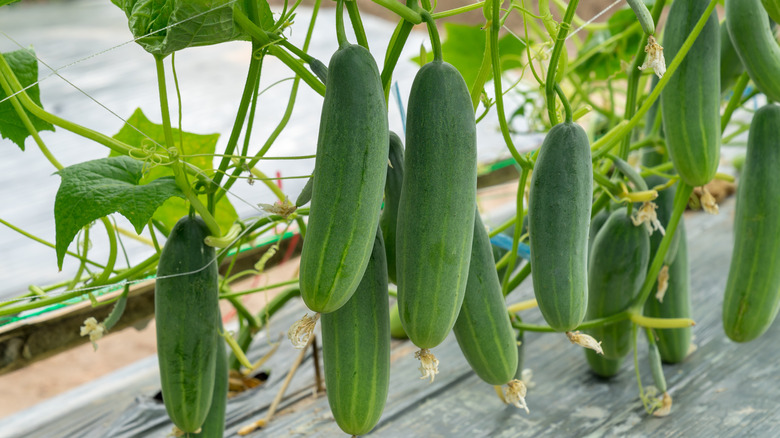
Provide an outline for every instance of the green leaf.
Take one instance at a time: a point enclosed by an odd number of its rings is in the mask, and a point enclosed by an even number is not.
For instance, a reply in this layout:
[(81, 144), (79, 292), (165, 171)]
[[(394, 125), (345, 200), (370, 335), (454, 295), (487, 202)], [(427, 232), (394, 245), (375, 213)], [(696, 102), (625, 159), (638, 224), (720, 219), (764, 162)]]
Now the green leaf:
[[(475, 26), (452, 23), (444, 23), (446, 39), (442, 44), (443, 59), (458, 69), (469, 88), (475, 82), (481, 65), (486, 43), (487, 31), (481, 29), (479, 25)], [(509, 34), (499, 39), (499, 50), (502, 72), (510, 69), (523, 67), (522, 58), (526, 46), (524, 42)], [(433, 59), (433, 54), (428, 51), (426, 63)], [(414, 57), (414, 61), (421, 65), (421, 57)]]
[(19, 1), (21, 0), (0, 0), (0, 7), (4, 6), (8, 4), (14, 3)]
[[(264, 30), (271, 31), (276, 23), (275, 22), (269, 5), (267, 0), (256, 0), (260, 22), (260, 27)], [(241, 1), (236, 1), (233, 5), (233, 9), (237, 8), (251, 19), (251, 14), (245, 9), (245, 2)], [(293, 18), (295, 14), (290, 19), (291, 22)]]
[[(38, 80), (38, 64), (32, 48), (19, 50), (2, 54), (23, 87), (27, 87)], [(10, 99), (0, 103), (0, 133), (3, 138), (9, 139), (15, 143), (24, 151), (24, 141), (30, 134), (14, 109)], [(41, 131), (45, 130), (54, 131), (54, 126), (33, 115), (25, 110), (36, 130)], [(37, 84), (25, 90), (27, 94), (37, 105), (41, 106), (40, 95), (40, 90)], [(0, 88), (0, 102), (8, 96), (2, 88)]]
[(148, 52), (155, 55), (166, 56), (176, 51), (189, 47), (209, 45), (246, 38), (234, 24), (231, 0), (111, 0), (114, 4), (122, 9), (128, 18), (128, 25), (135, 38), (143, 37), (136, 41)]
[(67, 167), (57, 172), (61, 176), (62, 180), (56, 196), (54, 210), (56, 229), (56, 246), (58, 265), (61, 269), (66, 250), (79, 230), (96, 219), (118, 212), (127, 218), (139, 234), (157, 209), (164, 201), (173, 196), (184, 197), (172, 177), (158, 178), (144, 185), (140, 184), (144, 169), (144, 163), (125, 156), (88, 161)]
[[(186, 132), (180, 133), (179, 129), (172, 128), (175, 145), (179, 148), (180, 140), (184, 140), (180, 148), (184, 161), (202, 170), (210, 178), (213, 173), (213, 157), (220, 134), (209, 134), (205, 135)], [(156, 146), (153, 142), (161, 145), (165, 144), (164, 126), (151, 122), (146, 116), (139, 107), (127, 121), (126, 125), (113, 138), (140, 149), (133, 154), (137, 158), (142, 156), (144, 146), (151, 147)], [(188, 213), (188, 203), (183, 200), (171, 198), (162, 205), (154, 214), (153, 218), (162, 222), (168, 229), (172, 228), (179, 219)], [(215, 218), (223, 231), (227, 231), (237, 218), (237, 214), (227, 197), (222, 197), (216, 205)], [(141, 182), (145, 183), (160, 178), (174, 175), (169, 166), (148, 163), (148, 170)], [(206, 196), (200, 196), (201, 201), (206, 204)], [(109, 156), (117, 156), (113, 150)], [(161, 152), (158, 147), (154, 152)]]

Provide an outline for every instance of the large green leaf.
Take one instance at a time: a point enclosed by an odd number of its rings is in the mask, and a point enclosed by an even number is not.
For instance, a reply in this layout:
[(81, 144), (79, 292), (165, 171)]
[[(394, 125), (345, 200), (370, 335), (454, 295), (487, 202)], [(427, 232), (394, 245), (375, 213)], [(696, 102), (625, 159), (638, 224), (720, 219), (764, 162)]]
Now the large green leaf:
[[(3, 57), (10, 66), (22, 86), (26, 87), (38, 81), (38, 63), (32, 48), (3, 53)], [(14, 109), (10, 99), (0, 103), (0, 134), (4, 137), (16, 143), (23, 151), (25, 139), (31, 135)], [(54, 131), (54, 126), (33, 115), (25, 110), (33, 125), (37, 131), (47, 130)], [(38, 84), (25, 90), (27, 94), (37, 105), (42, 106), (40, 100), (40, 92)], [(9, 95), (0, 87), (0, 102)]]
[(139, 234), (157, 209), (169, 198), (175, 196), (184, 197), (172, 177), (158, 178), (146, 184), (141, 184), (145, 163), (125, 156), (88, 161), (67, 167), (57, 172), (61, 176), (62, 180), (56, 196), (54, 210), (56, 229), (56, 248), (58, 265), (61, 269), (65, 252), (80, 228), (99, 218), (118, 212), (127, 218)]
[(148, 52), (157, 55), (166, 56), (176, 51), (189, 47), (209, 45), (245, 38), (233, 21), (232, 0), (112, 0), (112, 2), (123, 10), (128, 18), (128, 25), (137, 42)]
[[(470, 88), (476, 80), (481, 64), (486, 45), (485, 39), (487, 32), (478, 26), (467, 25), (452, 23), (445, 23), (444, 28), (446, 35), (446, 39), (442, 44), (442, 51), (443, 59), (458, 69)], [(523, 67), (522, 60), (526, 46), (524, 42), (508, 34), (499, 39), (499, 50), (502, 72), (510, 69)], [(433, 60), (433, 54), (428, 52), (426, 62)], [(414, 61), (421, 65), (420, 57), (415, 57)]]
[[(209, 134), (205, 135), (186, 132), (181, 132), (177, 129), (172, 129), (175, 145), (179, 148), (180, 141), (184, 161), (202, 170), (210, 177), (213, 172), (213, 157), (220, 134)], [(113, 138), (138, 148), (138, 157), (143, 154), (140, 150), (156, 143), (161, 145), (165, 144), (164, 126), (151, 122), (139, 107), (127, 121), (127, 123)], [(188, 213), (188, 203), (182, 199), (171, 198), (162, 205), (154, 214), (153, 218), (160, 221), (171, 229), (180, 218)], [(237, 218), (237, 214), (227, 197), (222, 197), (216, 205), (215, 218), (223, 231), (227, 231)], [(168, 165), (156, 165), (152, 162), (147, 162), (147, 171), (143, 177), (142, 183), (146, 183), (162, 177), (172, 176), (173, 172)], [(201, 201), (206, 204), (206, 196), (200, 196)], [(112, 151), (111, 156), (117, 155)], [(160, 152), (158, 147), (155, 152)]]

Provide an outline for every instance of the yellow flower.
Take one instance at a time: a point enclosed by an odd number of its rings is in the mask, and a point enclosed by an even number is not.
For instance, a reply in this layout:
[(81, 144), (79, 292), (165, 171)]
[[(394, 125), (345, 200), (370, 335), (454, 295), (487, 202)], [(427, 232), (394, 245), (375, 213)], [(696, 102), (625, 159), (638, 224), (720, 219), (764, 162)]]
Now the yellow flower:
[(645, 51), (647, 54), (646, 58), (642, 66), (638, 67), (640, 70), (644, 70), (650, 67), (660, 79), (666, 71), (666, 66), (663, 54), (663, 47), (659, 45), (653, 36), (649, 36)]
[(421, 373), (422, 374), (420, 378), (423, 379), (430, 378), (430, 383), (433, 383), (436, 374), (438, 374), (438, 366), (439, 362), (433, 354), (427, 349), (421, 349), (415, 353), (415, 358), (420, 359), (420, 367), (418, 368)]
[(572, 343), (579, 345), (585, 348), (588, 348), (593, 350), (599, 354), (603, 355), (603, 351), (601, 347), (601, 342), (595, 340), (592, 336), (575, 331), (576, 332), (566, 332), (567, 336)]

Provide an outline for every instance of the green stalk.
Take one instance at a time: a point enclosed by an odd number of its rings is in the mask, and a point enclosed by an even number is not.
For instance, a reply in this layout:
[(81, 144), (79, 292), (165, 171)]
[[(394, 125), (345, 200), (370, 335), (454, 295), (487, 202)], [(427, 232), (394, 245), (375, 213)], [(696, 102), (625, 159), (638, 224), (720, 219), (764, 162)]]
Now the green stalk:
[(545, 95), (547, 100), (548, 114), (552, 127), (558, 124), (555, 108), (555, 97), (556, 71), (558, 66), (558, 62), (565, 43), (566, 38), (571, 27), (571, 23), (579, 0), (571, 0), (567, 8), (562, 22), (559, 27), (557, 39), (554, 46), (549, 65), (545, 85)]
[(529, 173), (529, 169), (525, 167), (522, 169), (516, 196), (516, 209), (517, 213), (515, 219), (515, 226), (513, 236), (513, 240), (508, 261), (507, 268), (504, 273), (504, 277), (502, 281), (502, 293), (505, 297), (510, 291), (509, 287), (510, 281), (510, 277), (515, 268), (517, 259), (517, 253), (520, 237), (522, 233), (522, 225), (525, 212), (523, 207), (524, 189)]
[[(648, 271), (640, 293), (633, 302), (629, 305), (629, 311), (637, 314), (641, 314), (645, 302), (652, 291), (653, 287), (656, 283), (657, 277), (664, 263), (664, 258), (670, 245), (687, 204), (690, 196), (694, 188), (680, 181), (680, 185), (677, 189), (674, 201), (674, 208), (663, 238)], [(709, 16), (708, 12), (705, 16)]]
[(294, 285), (298, 284), (298, 278), (289, 280), (257, 288), (250, 289), (238, 292), (224, 293), (219, 296), (220, 299), (225, 299), (229, 298), (238, 297), (254, 293), (268, 290), (284, 286)]
[(505, 289), (507, 294), (514, 290), (516, 288), (530, 275), (531, 271), (531, 267), (530, 262), (525, 264), (517, 274), (509, 280), (508, 285)]
[(519, 153), (511, 138), (504, 108), (499, 51), (498, 36), (500, 29), (500, 10), (501, 0), (488, 0), (491, 2), (490, 9), (492, 17), (489, 28), (490, 38), (490, 47), (493, 75), (496, 110), (502, 135), (511, 155), (520, 166), (526, 168), (531, 168), (531, 163)]
[(733, 113), (740, 105), (742, 95), (750, 79), (746, 72), (740, 75), (734, 87), (731, 99), (729, 101), (721, 119), (721, 131), (724, 133)]
[(359, 45), (369, 49), (367, 38), (363, 24), (361, 19), (356, 0), (346, 0), (346, 7)]
[[(231, 133), (224, 154), (227, 155), (232, 155), (238, 142), (244, 123), (251, 100), (253, 92), (256, 88), (259, 81), (263, 58), (256, 58), (252, 54), (244, 87)], [(230, 159), (225, 156), (221, 160), (213, 179), (215, 186), (219, 186), (221, 182), (223, 175), (230, 163)], [(254, 43), (252, 52), (254, 54)]]
[[(397, 64), (398, 60), (414, 24), (414, 23), (402, 19), (397, 26), (389, 42), (381, 75), (381, 81), (385, 95), (385, 100), (389, 102), (389, 95), (393, 72)], [(407, 0), (407, 7), (411, 7), (418, 8), (417, 4), (417, 0)]]
[(394, 0), (371, 0), (375, 3), (393, 12), (405, 20), (415, 24), (420, 24), (423, 20), (419, 12)]
[(440, 37), (434, 20), (431, 16), (429, 12), (423, 11), (421, 15), (426, 23), (429, 33), (430, 38), (432, 45), (434, 60), (439, 62), (443, 61), (443, 57)]
[[(171, 161), (171, 165), (177, 185), (181, 189), (192, 206), (200, 214), (213, 236), (221, 236), (222, 234), (218, 224), (206, 207), (200, 202), (187, 179), (181, 163), (176, 156)], [(177, 146), (173, 138), (167, 94), (166, 84), (163, 60), (162, 56), (155, 56), (156, 70), (158, 82), (158, 86), (164, 133), (166, 145), (169, 150), (177, 150), (177, 155), (182, 157), (183, 153), (181, 144)]]
[(453, 9), (431, 14), (433, 19), (437, 19), (449, 17), (481, 8), (482, 8), (486, 1), (480, 1), (475, 3)]
[(337, 40), (339, 47), (343, 47), (349, 44), (347, 40), (344, 22), (343, 15), (343, 8), (344, 10), (343, 0), (337, 0), (336, 7), (336, 30)]

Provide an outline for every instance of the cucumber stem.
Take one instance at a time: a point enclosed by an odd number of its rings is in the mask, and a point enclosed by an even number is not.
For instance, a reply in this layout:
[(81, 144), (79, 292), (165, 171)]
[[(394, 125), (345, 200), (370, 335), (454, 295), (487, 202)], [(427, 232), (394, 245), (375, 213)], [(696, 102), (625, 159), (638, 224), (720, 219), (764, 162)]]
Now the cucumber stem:
[(434, 20), (428, 11), (423, 10), (421, 13), (422, 19), (426, 22), (432, 46), (434, 58), (434, 61), (439, 62), (443, 61), (442, 49), (439, 34)]
[(346, 0), (346, 5), (349, 16), (359, 45), (369, 49), (366, 33), (359, 13), (357, 2), (356, 0)]
[(336, 29), (337, 41), (340, 48), (345, 46), (349, 44), (347, 40), (344, 21), (343, 15), (343, 11), (344, 7), (343, 2), (345, 0), (337, 0), (336, 9)]
[(578, 4), (580, 0), (571, 0), (566, 10), (563, 20), (560, 24), (557, 37), (550, 60), (545, 86), (545, 93), (547, 101), (548, 115), (552, 126), (558, 125), (558, 120), (555, 111), (555, 99), (556, 71), (561, 53), (564, 48), (566, 38), (571, 27), (571, 23)]

